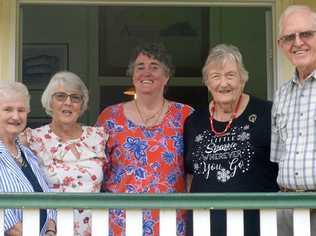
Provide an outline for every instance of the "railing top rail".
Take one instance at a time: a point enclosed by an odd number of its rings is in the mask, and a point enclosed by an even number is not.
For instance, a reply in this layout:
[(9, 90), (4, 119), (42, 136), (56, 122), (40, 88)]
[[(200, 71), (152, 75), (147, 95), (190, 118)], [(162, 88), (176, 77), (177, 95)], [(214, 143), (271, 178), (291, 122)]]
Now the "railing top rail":
[(123, 194), (101, 193), (0, 193), (0, 208), (90, 208), (94, 209), (107, 208), (125, 208), (123, 209), (150, 208), (164, 209), (168, 208), (195, 209), (199, 208), (210, 209), (218, 209), (237, 208), (248, 209), (271, 208), (316, 208), (316, 192), (306, 192), (302, 193), (179, 193), (157, 194)]

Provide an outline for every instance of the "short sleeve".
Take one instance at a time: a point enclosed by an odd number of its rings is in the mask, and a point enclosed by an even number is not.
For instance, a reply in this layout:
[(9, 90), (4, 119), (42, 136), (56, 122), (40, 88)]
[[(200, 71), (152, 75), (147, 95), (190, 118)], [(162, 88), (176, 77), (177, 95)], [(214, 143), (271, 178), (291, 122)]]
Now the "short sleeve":
[(108, 127), (108, 122), (107, 122), (111, 116), (111, 112), (113, 115), (113, 108), (115, 107), (111, 106), (106, 108), (100, 113), (100, 114), (97, 119), (95, 126), (102, 127), (104, 127), (106, 132), (109, 133), (110, 131), (110, 127)]
[(95, 127), (97, 136), (98, 136), (97, 141), (98, 139), (98, 154), (97, 152), (98, 157), (106, 158), (105, 154), (106, 144), (109, 137), (109, 136), (105, 128), (106, 127)]

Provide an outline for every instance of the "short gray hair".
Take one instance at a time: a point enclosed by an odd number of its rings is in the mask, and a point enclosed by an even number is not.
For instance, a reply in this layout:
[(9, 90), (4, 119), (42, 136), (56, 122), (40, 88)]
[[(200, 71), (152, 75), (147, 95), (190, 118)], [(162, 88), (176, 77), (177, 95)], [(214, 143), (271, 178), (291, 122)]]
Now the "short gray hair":
[(52, 97), (54, 93), (55, 93), (58, 86), (64, 86), (65, 90), (68, 91), (78, 91), (83, 97), (83, 102), (81, 108), (81, 115), (85, 112), (88, 106), (89, 98), (88, 90), (86, 86), (80, 78), (79, 76), (78, 76), (74, 73), (67, 71), (60, 71), (53, 75), (43, 93), (41, 99), (42, 105), (47, 113), (50, 117), (52, 114), (52, 107), (51, 109)]
[(290, 5), (284, 10), (279, 19), (279, 35), (280, 37), (283, 30), (283, 23), (285, 18), (291, 14), (298, 11), (305, 11), (310, 12), (311, 16), (312, 17), (314, 26), (316, 27), (316, 12), (312, 10), (309, 6), (305, 5)]
[(212, 48), (209, 52), (209, 54), (205, 63), (202, 70), (203, 80), (203, 81), (205, 85), (208, 78), (209, 65), (211, 64), (218, 65), (222, 65), (226, 62), (227, 58), (228, 60), (236, 62), (238, 68), (241, 75), (241, 77), (244, 83), (248, 82), (249, 75), (248, 77), (248, 72), (245, 68), (243, 64), (243, 61), (242, 56), (238, 48), (232, 45), (220, 44)]
[(28, 112), (30, 111), (30, 95), (28, 90), (26, 86), (23, 84), (19, 82), (7, 80), (0, 80), (0, 97), (3, 98), (3, 97), (6, 98), (14, 100), (15, 99), (20, 99), (24, 101)]

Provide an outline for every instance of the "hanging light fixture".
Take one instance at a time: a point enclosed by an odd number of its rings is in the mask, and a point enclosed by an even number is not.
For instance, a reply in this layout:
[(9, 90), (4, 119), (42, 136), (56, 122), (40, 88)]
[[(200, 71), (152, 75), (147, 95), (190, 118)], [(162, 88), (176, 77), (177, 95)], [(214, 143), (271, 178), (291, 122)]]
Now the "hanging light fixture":
[(136, 96), (136, 92), (134, 87), (131, 87), (129, 88), (122, 93), (129, 96), (133, 96), (135, 100)]

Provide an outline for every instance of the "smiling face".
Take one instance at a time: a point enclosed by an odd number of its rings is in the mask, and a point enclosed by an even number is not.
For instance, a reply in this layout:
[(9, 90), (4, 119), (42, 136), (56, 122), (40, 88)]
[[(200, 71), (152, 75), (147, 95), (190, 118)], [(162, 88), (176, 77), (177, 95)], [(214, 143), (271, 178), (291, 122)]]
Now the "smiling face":
[(60, 94), (65, 93), (68, 95), (73, 94), (71, 95), (77, 94), (79, 98), (82, 95), (77, 91), (67, 91), (64, 87), (63, 85), (59, 85), (52, 96), (51, 102), (52, 116), (53, 121), (58, 123), (65, 124), (73, 124), (77, 122), (79, 118), (81, 113), (82, 101), (80, 102), (76, 102), (76, 100), (72, 100), (70, 96), (66, 97), (66, 100), (61, 100), (61, 98)]
[(168, 81), (169, 77), (166, 72), (163, 64), (157, 60), (141, 53), (137, 57), (134, 64), (133, 78), (133, 82), (137, 94), (141, 93), (146, 94), (158, 93), (162, 95), (164, 90), (164, 88)]
[(215, 103), (224, 105), (225, 104), (227, 105), (236, 103), (243, 91), (244, 85), (245, 83), (240, 76), (240, 72), (237, 66), (236, 62), (228, 59), (222, 63), (210, 64), (208, 66), (208, 71), (207, 76), (206, 85), (212, 96)]
[(13, 140), (14, 139), (18, 136), (18, 134), (24, 130), (27, 121), (28, 107), (26, 106), (25, 99), (19, 98), (20, 97), (14, 98), (15, 99), (11, 98), (2, 97), (0, 101), (0, 137), (3, 138), (9, 138)]
[(303, 32), (316, 30), (315, 20), (313, 20), (311, 13), (307, 10), (299, 10), (291, 13), (285, 17), (282, 23), (282, 32), (280, 32), (280, 39), (278, 40), (278, 44), (292, 64), (297, 67), (298, 73), (305, 77), (311, 73), (316, 67), (316, 35), (314, 32), (311, 37), (301, 37), (297, 34), (295, 35), (295, 39), (292, 43), (287, 43), (282, 40), (282, 36)]

